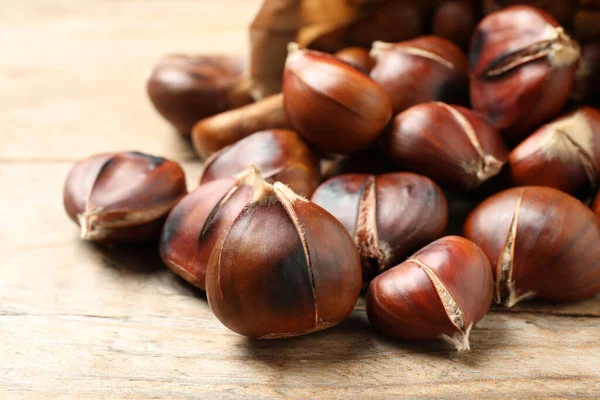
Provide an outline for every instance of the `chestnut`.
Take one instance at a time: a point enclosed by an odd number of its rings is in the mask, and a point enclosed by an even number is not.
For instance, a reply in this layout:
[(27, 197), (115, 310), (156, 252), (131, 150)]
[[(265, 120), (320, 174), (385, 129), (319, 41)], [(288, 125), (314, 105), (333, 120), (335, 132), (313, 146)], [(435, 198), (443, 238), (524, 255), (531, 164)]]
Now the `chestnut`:
[(443, 37), (453, 42), (461, 48), (466, 48), (468, 44), (477, 21), (477, 7), (474, 1), (470, 0), (452, 0), (448, 1), (444, 1), (435, 9), (431, 25), (432, 34)]
[(579, 45), (569, 37), (555, 19), (543, 11), (527, 6), (514, 6), (493, 13), (484, 18), (475, 29), (471, 45), (470, 59), (471, 77), (470, 93), (473, 109), (488, 117), (493, 127), (501, 131), (505, 138), (512, 141), (517, 141), (523, 138), (539, 125), (559, 112), (565, 103), (571, 90), (580, 55)]
[(164, 57), (155, 65), (147, 83), (147, 92), (156, 110), (182, 134), (189, 136), (192, 128), (197, 121), (203, 118), (245, 105), (252, 101), (250, 93), (250, 81), (243, 76), (245, 64), (241, 57), (218, 55), (198, 55), (172, 54)]
[(509, 169), (512, 182), (517, 186), (531, 185), (548, 186), (556, 188), (569, 193), (576, 194), (581, 188), (596, 190), (600, 165), (600, 111), (590, 107), (582, 107), (543, 126), (537, 130), (514, 149), (509, 156)]
[(464, 236), (478, 244), (490, 259), (495, 280), (495, 301), (510, 307), (525, 299), (538, 298), (555, 302), (583, 300), (594, 296), (600, 289), (600, 221), (589, 208), (573, 197), (553, 188), (530, 186), (509, 189), (484, 200), (469, 216), (464, 227)]
[(368, 75), (372, 69), (375, 63), (373, 59), (370, 55), (368, 50), (360, 47), (348, 47), (339, 51), (334, 54), (337, 58), (351, 65), (360, 71)]
[(466, 190), (473, 190), (500, 172), (507, 159), (508, 152), (499, 134), (480, 116), (471, 110), (458, 106), (452, 106), (439, 102), (435, 102), (414, 106), (399, 114), (394, 118), (382, 140), (382, 148), (391, 161), (413, 171), (427, 176), (438, 183)]
[(163, 229), (160, 244), (160, 254), (163, 261), (172, 271), (200, 289), (205, 290), (205, 284), (206, 270), (210, 256), (215, 244), (252, 196), (254, 184), (260, 177), (258, 170), (253, 165), (237, 176), (214, 180), (200, 186), (181, 200), (170, 212)]
[(598, 94), (600, 91), (600, 41), (595, 41), (582, 44), (582, 50), (581, 61), (576, 72), (575, 80), (571, 95), (571, 99), (578, 102), (591, 101), (597, 105), (600, 101)]
[(184, 173), (178, 163), (161, 158), (137, 152), (123, 152), (114, 154), (98, 154), (78, 162), (69, 173), (64, 186), (63, 199), (65, 209), (70, 218), (81, 227), (81, 239), (110, 242), (152, 241), (158, 238), (166, 216), (171, 209), (187, 192)]
[(308, 142), (326, 151), (337, 153), (350, 153), (366, 149), (379, 135), (391, 118), (392, 108), (388, 97), (384, 90), (368, 77), (346, 63), (331, 55), (319, 52), (299, 49), (297, 45), (291, 44), (285, 66), (283, 82), (284, 107), (290, 123)]
[(325, 210), (295, 193), (286, 186), (278, 182), (272, 185), (263, 181), (256, 181), (252, 197), (221, 236), (210, 257), (206, 277), (206, 287), (209, 304), (216, 317), (228, 328), (242, 335), (254, 338), (281, 338), (306, 334), (334, 326), (350, 314), (358, 298), (361, 287), (360, 258), (351, 237), (341, 223)]
[(457, 236), (447, 236), (436, 241), (423, 248), (401, 264), (383, 273), (371, 281), (366, 300), (367, 315), (373, 326), (385, 334), (404, 340), (432, 340), (440, 338), (454, 345), (458, 351), (470, 350), (469, 335), (473, 326), (485, 316), (492, 302), (494, 289), (490, 263), (483, 251), (471, 241)]
[(313, 195), (312, 201), (327, 210), (341, 222), (353, 237), (361, 257), (364, 284), (378, 274), (401, 261), (421, 247), (442, 236), (448, 222), (448, 208), (444, 194), (434, 182), (423, 176), (411, 173), (391, 173), (378, 176), (363, 174), (352, 174), (342, 175), (331, 179), (322, 184)]
[(240, 140), (255, 132), (270, 129), (287, 129), (291, 127), (287, 120), (283, 106), (283, 94), (275, 94), (245, 106), (206, 118), (199, 121), (194, 125), (192, 132), (192, 140), (194, 148), (201, 158), (206, 158), (215, 152)]
[[(517, 5), (527, 5), (544, 11), (548, 13), (558, 20), (562, 24), (570, 24), (578, 7), (578, 0), (483, 0), (482, 3), (484, 13), (489, 13), (500, 10), (502, 8)], [(580, 3), (587, 0), (579, 0)]]
[(311, 196), (320, 182), (320, 171), (319, 160), (298, 134), (289, 130), (275, 129), (255, 133), (230, 146), (225, 148), (214, 154), (206, 160), (200, 181), (201, 185), (216, 179), (228, 177), (239, 173), (251, 165), (257, 166), (262, 176), (270, 182), (279, 181), (287, 185), (298, 194), (304, 197)]
[(371, 51), (371, 56), (377, 61), (369, 76), (384, 89), (391, 100), (394, 113), (399, 113), (414, 105), (434, 101), (441, 101), (449, 103), (464, 104), (468, 103), (468, 62), (464, 53), (454, 44), (448, 40), (437, 36), (423, 36), (406, 42), (394, 43), (375, 42)]

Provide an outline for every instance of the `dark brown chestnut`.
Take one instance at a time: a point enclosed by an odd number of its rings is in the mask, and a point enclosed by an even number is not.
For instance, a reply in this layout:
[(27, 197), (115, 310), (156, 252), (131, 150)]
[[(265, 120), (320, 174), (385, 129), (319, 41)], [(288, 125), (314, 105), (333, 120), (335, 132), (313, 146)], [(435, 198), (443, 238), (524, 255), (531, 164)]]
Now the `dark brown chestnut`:
[(451, 0), (449, 1), (443, 1), (434, 11), (431, 27), (433, 34), (443, 37), (453, 42), (463, 49), (467, 47), (477, 21), (477, 6), (475, 1), (469, 0)]
[(240, 140), (256, 132), (269, 129), (287, 129), (291, 127), (284, 112), (282, 94), (277, 94), (262, 99), (254, 103), (200, 120), (194, 126), (192, 132), (193, 147), (201, 158), (206, 158), (215, 152)]
[(414, 106), (396, 116), (383, 137), (382, 148), (393, 162), (418, 173), (424, 174), (438, 183), (467, 190), (473, 190), (500, 172), (508, 156), (508, 152), (499, 134), (482, 118), (471, 110), (458, 106), (452, 106), (439, 102), (435, 102)]
[(364, 48), (360, 47), (348, 47), (339, 51), (334, 54), (337, 58), (351, 65), (362, 72), (368, 75), (372, 69), (375, 63), (373, 59), (370, 55), (368, 50)]
[(423, 248), (406, 261), (376, 277), (370, 284), (367, 296), (367, 311), (368, 317), (373, 326), (382, 332), (393, 337), (406, 340), (434, 340), (439, 338), (453, 344), (458, 351), (470, 350), (469, 335), (473, 326), (485, 316), (492, 302), (493, 296), (493, 279), (489, 261), (481, 249), (471, 241), (457, 236), (449, 236), (440, 239)]
[(182, 134), (189, 136), (192, 128), (196, 122), (203, 118), (245, 105), (252, 101), (250, 93), (250, 81), (243, 76), (245, 63), (241, 57), (218, 55), (196, 55), (172, 54), (161, 59), (154, 67), (147, 83), (147, 92), (156, 110)]
[(589, 208), (573, 197), (553, 188), (529, 186), (509, 189), (487, 199), (472, 212), (466, 222), (464, 232), (466, 237), (478, 244), (490, 259), (495, 280), (495, 301), (510, 307), (525, 299), (538, 298), (553, 301), (576, 301), (590, 298), (600, 290), (600, 221)]
[(377, 61), (369, 76), (384, 89), (390, 98), (395, 113), (399, 113), (412, 106), (422, 103), (437, 101), (458, 104), (466, 104), (468, 100), (468, 62), (464, 53), (454, 44), (448, 40), (437, 36), (424, 36), (406, 42), (394, 43), (375, 42), (370, 54)]
[(114, 154), (101, 154), (92, 156), (77, 163), (70, 172), (65, 183), (63, 195), (64, 206), (70, 218), (81, 227), (81, 239), (108, 242), (149, 241), (158, 239), (164, 221), (169, 211), (187, 192), (184, 173), (179, 164), (165, 159), (137, 152), (125, 152)]
[(491, 13), (507, 7), (518, 5), (527, 5), (544, 11), (551, 15), (562, 24), (570, 24), (578, 8), (578, 0), (483, 0), (482, 3), (484, 13)]
[(166, 265), (174, 272), (193, 285), (205, 290), (205, 284), (206, 270), (211, 252), (220, 237), (251, 198), (253, 191), (254, 184), (260, 177), (258, 170), (253, 166), (234, 177), (229, 177), (212, 181), (202, 185), (186, 196), (172, 209), (164, 225), (161, 237), (160, 248), (161, 257)]
[(300, 49), (292, 43), (285, 65), (283, 83), (284, 106), (289, 122), (308, 142), (326, 151), (337, 153), (351, 153), (366, 149), (379, 136), (391, 117), (392, 111), (390, 101), (385, 91), (368, 77), (346, 63), (331, 55), (319, 52)]
[(538, 129), (513, 150), (509, 156), (509, 169), (512, 182), (517, 186), (534, 185), (553, 187), (569, 193), (576, 194), (581, 188), (591, 190), (595, 193), (600, 172), (600, 111), (590, 107), (582, 107)]
[(336, 325), (350, 314), (359, 296), (361, 285), (360, 257), (351, 238), (341, 223), (321, 207), (297, 195), (284, 185), (278, 182), (273, 185), (257, 180), (252, 197), (222, 236), (212, 252), (206, 276), (206, 289), (210, 307), (219, 320), (230, 329), (242, 335), (254, 338), (282, 338), (310, 333)]
[(434, 182), (423, 176), (411, 173), (391, 173), (378, 176), (362, 174), (354, 174), (342, 175), (331, 179), (322, 184), (313, 195), (312, 201), (327, 210), (341, 222), (353, 237), (361, 256), (364, 284), (378, 274), (392, 266), (397, 264), (423, 246), (442, 236), (448, 220), (448, 208), (444, 194)]
[(484, 18), (475, 29), (470, 52), (471, 83), (470, 88), (471, 102), (474, 109), (490, 119), (492, 126), (501, 131), (505, 138), (515, 142), (523, 138), (539, 125), (559, 112), (565, 103), (571, 90), (580, 56), (579, 45), (569, 37), (555, 19), (543, 11), (527, 6), (514, 6), (491, 14)]
[(600, 42), (599, 40), (583, 44), (582, 49), (581, 61), (576, 72), (575, 80), (571, 95), (571, 99), (578, 102), (590, 101), (596, 106), (600, 105), (600, 96), (597, 94), (600, 93)]
[(206, 160), (200, 180), (200, 184), (227, 177), (240, 173), (251, 165), (256, 166), (264, 179), (270, 182), (279, 181), (287, 185), (298, 194), (304, 197), (310, 197), (321, 182), (319, 160), (298, 134), (289, 130), (275, 129), (255, 133), (230, 146), (225, 148), (214, 154)]

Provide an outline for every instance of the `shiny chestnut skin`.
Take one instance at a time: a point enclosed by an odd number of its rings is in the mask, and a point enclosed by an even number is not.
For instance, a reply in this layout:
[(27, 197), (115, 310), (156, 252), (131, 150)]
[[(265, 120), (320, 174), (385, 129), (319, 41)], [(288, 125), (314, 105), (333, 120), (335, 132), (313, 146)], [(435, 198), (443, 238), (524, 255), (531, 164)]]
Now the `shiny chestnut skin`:
[(396, 338), (407, 340), (429, 340), (442, 339), (452, 344), (460, 351), (470, 350), (469, 335), (473, 326), (485, 316), (492, 302), (493, 296), (493, 280), (489, 261), (481, 249), (471, 241), (457, 236), (447, 236), (430, 244), (411, 256), (408, 260), (376, 277), (370, 284), (366, 304), (368, 318), (375, 328), (386, 334)]
[(160, 244), (160, 255), (165, 264), (174, 272), (193, 285), (205, 290), (206, 270), (211, 252), (221, 236), (251, 198), (255, 181), (260, 178), (258, 170), (252, 166), (237, 176), (216, 180), (203, 184), (183, 198), (170, 212), (163, 229)]
[(452, 106), (439, 102), (433, 102), (414, 106), (399, 114), (394, 118), (382, 140), (381, 147), (391, 161), (413, 171), (427, 176), (438, 183), (459, 189), (472, 190), (499, 173), (507, 158), (508, 152), (499, 134), (477, 113), (459, 106)]
[(368, 50), (361, 47), (355, 47), (348, 47), (343, 49), (339, 51), (334, 54), (337, 58), (351, 65), (365, 74), (369, 74), (375, 64), (375, 62), (370, 55)]
[(441, 189), (430, 179), (413, 173), (390, 173), (378, 176), (363, 174), (352, 174), (342, 175), (331, 179), (322, 184), (313, 195), (312, 201), (327, 210), (341, 222), (353, 237), (361, 257), (364, 284), (378, 274), (402, 261), (421, 247), (442, 236), (448, 222), (448, 209), (445, 197)]
[(201, 158), (206, 158), (215, 152), (240, 140), (256, 132), (269, 129), (289, 129), (290, 125), (284, 111), (282, 94), (275, 94), (248, 105), (200, 120), (194, 126), (192, 132), (192, 140), (194, 148)]
[(220, 179), (237, 174), (252, 165), (258, 168), (263, 178), (270, 182), (279, 181), (287, 185), (298, 194), (304, 197), (310, 197), (321, 182), (319, 160), (308, 146), (297, 133), (289, 130), (275, 129), (255, 133), (226, 148), (214, 154), (206, 160), (200, 181), (201, 185), (216, 179)]
[(553, 187), (571, 194), (575, 194), (582, 189), (595, 191), (598, 185), (598, 177), (600, 173), (600, 111), (590, 107), (582, 107), (543, 126), (537, 130), (514, 149), (509, 156), (509, 169), (512, 182), (515, 186), (536, 185)]
[(203, 118), (245, 105), (252, 101), (250, 94), (250, 82), (243, 75), (245, 64), (241, 57), (218, 55), (197, 55), (171, 54), (158, 61), (154, 67), (147, 83), (147, 92), (156, 110), (182, 134), (189, 136), (192, 128), (196, 122)]
[(431, 30), (434, 35), (443, 37), (451, 41), (462, 48), (467, 48), (470, 39), (477, 22), (478, 12), (477, 6), (473, 0), (451, 0), (449, 1), (443, 1), (435, 10), (432, 19), (431, 26)]
[(206, 289), (210, 307), (219, 320), (230, 329), (242, 335), (254, 338), (281, 338), (305, 334), (334, 326), (350, 314), (359, 296), (361, 285), (360, 257), (351, 238), (341, 223), (322, 208), (295, 194), (284, 185), (278, 182), (273, 185), (263, 182), (256, 182), (252, 197), (222, 236), (212, 252), (206, 275)]
[(158, 239), (163, 223), (169, 211), (187, 192), (184, 173), (179, 164), (165, 159), (137, 152), (123, 152), (123, 153), (95, 155), (76, 163), (66, 179), (63, 195), (64, 206), (70, 218), (81, 227), (81, 239), (103, 242), (117, 242), (150, 241)]
[(484, 12), (488, 14), (510, 6), (521, 5), (527, 5), (542, 10), (551, 15), (562, 24), (570, 24), (578, 8), (578, 0), (483, 0), (482, 3)]
[(283, 83), (284, 106), (289, 122), (308, 142), (326, 151), (336, 153), (351, 153), (366, 149), (379, 135), (391, 118), (392, 108), (388, 97), (384, 90), (368, 77), (346, 63), (328, 54), (302, 49), (290, 44), (290, 51), (285, 65)]
[(565, 32), (555, 19), (543, 11), (527, 6), (514, 6), (491, 14), (484, 18), (476, 28), (471, 44), (470, 57), (471, 80), (470, 93), (473, 109), (489, 119), (493, 127), (501, 131), (506, 140), (517, 141), (522, 139), (543, 122), (557, 114), (565, 103), (571, 90), (580, 56), (579, 46)]
[(468, 62), (464, 53), (454, 44), (448, 40), (437, 36), (423, 36), (406, 42), (394, 43), (375, 42), (370, 54), (377, 61), (369, 76), (384, 89), (390, 98), (395, 114), (401, 112), (414, 105), (435, 101), (440, 101), (457, 104), (466, 104), (468, 100)]
[(490, 259), (495, 280), (495, 301), (510, 307), (525, 299), (536, 298), (558, 302), (583, 300), (594, 296), (600, 289), (600, 221), (589, 208), (573, 197), (553, 188), (530, 186), (509, 189), (487, 199), (472, 212), (465, 223), (464, 235), (478, 244)]

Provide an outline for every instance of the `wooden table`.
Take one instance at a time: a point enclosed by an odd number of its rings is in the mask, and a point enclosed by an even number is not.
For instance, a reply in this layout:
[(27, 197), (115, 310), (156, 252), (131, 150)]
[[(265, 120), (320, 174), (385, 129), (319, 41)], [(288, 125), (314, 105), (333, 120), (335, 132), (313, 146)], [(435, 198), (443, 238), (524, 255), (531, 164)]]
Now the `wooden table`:
[(108, 249), (79, 241), (77, 229), (63, 212), (61, 194), (63, 181), (74, 160), (95, 152), (132, 149), (158, 154), (183, 162), (192, 188), (201, 170), (187, 141), (180, 139), (153, 111), (144, 92), (144, 81), (154, 60), (171, 51), (238, 53), (246, 49), (246, 29), (259, 0), (26, 0), (0, 0), (0, 255), (0, 397), (66, 397), (277, 398), (289, 396), (343, 398), (387, 397), (430, 398), (587, 398), (600, 396), (600, 298), (577, 304), (556, 306), (538, 301), (509, 310), (495, 309), (472, 331), (472, 352), (460, 355), (442, 343), (412, 344), (387, 339), (372, 330), (366, 318), (362, 301), (348, 320), (329, 330), (299, 338), (274, 341), (250, 341), (227, 330), (210, 314), (205, 295), (177, 278), (159, 262), (155, 248)]

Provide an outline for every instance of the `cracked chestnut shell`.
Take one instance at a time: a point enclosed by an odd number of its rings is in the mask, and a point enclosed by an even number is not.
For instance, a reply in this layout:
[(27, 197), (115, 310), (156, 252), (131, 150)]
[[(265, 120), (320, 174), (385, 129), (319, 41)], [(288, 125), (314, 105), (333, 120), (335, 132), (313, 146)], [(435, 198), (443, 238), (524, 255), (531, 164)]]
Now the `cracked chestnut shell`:
[(582, 107), (538, 129), (514, 149), (509, 156), (510, 175), (513, 183), (517, 186), (536, 185), (553, 187), (566, 192), (574, 194), (582, 189), (591, 190), (594, 194), (597, 188), (600, 163), (600, 112), (590, 107)]
[(471, 44), (470, 59), (471, 78), (470, 93), (473, 108), (488, 118), (493, 126), (502, 132), (505, 138), (514, 141), (521, 139), (546, 120), (558, 113), (565, 103), (571, 90), (580, 56), (579, 45), (569, 37), (555, 19), (543, 11), (527, 6), (514, 6), (491, 14), (484, 18), (476, 28)]
[(447, 236), (436, 241), (423, 248), (401, 264), (381, 274), (371, 281), (366, 300), (367, 315), (373, 326), (382, 332), (393, 337), (406, 340), (427, 340), (442, 339), (452, 344), (460, 351), (470, 350), (469, 335), (473, 326), (485, 316), (492, 302), (493, 296), (493, 280), (489, 261), (481, 249), (471, 241), (457, 236)]
[(257, 181), (254, 186), (253, 196), (221, 237), (210, 258), (206, 278), (206, 289), (210, 307), (219, 320), (230, 329), (242, 335), (254, 338), (281, 338), (300, 335), (328, 328), (340, 322), (350, 314), (358, 298), (361, 287), (360, 257), (351, 238), (341, 223), (322, 208), (297, 195), (280, 182), (273, 184)]
[(351, 153), (366, 149), (379, 135), (391, 118), (392, 108), (388, 97), (384, 90), (367, 76), (351, 66), (331, 55), (319, 52), (299, 49), (296, 44), (291, 44), (284, 70), (283, 86), (284, 106), (289, 122), (308, 142), (326, 151), (337, 153)]
[(147, 83), (147, 92), (156, 110), (183, 135), (189, 136), (193, 126), (200, 119), (248, 104), (252, 101), (250, 94), (250, 81), (243, 76), (245, 63), (241, 57), (218, 55), (195, 55), (173, 54), (166, 56), (157, 62), (152, 71)]
[(236, 176), (212, 181), (202, 185), (184, 197), (170, 212), (163, 229), (160, 244), (160, 254), (163, 261), (172, 271), (200, 289), (205, 290), (206, 270), (211, 252), (220, 237), (251, 198), (254, 184), (260, 177), (258, 170), (252, 166)]
[(468, 61), (462, 50), (449, 40), (436, 36), (424, 36), (412, 40), (396, 43), (374, 42), (370, 55), (377, 61), (369, 76), (384, 89), (391, 100), (394, 113), (399, 113), (414, 105), (435, 101), (457, 104), (466, 104), (468, 100), (469, 79), (468, 74)]
[(396, 116), (391, 123), (383, 139), (381, 147), (391, 161), (413, 171), (427, 176), (438, 183), (471, 191), (500, 172), (507, 159), (508, 151), (497, 131), (475, 112), (459, 106), (452, 106), (439, 102), (435, 102), (414, 106)]
[(63, 195), (64, 206), (70, 218), (81, 227), (81, 239), (105, 242), (151, 241), (158, 238), (166, 216), (171, 209), (187, 192), (184, 173), (178, 163), (161, 158), (137, 152), (124, 152), (115, 154), (103, 154), (95, 155), (76, 163), (66, 179)]
[(583, 300), (594, 296), (600, 289), (600, 221), (589, 208), (573, 197), (553, 188), (529, 186), (509, 189), (487, 199), (470, 214), (465, 224), (464, 235), (478, 244), (490, 259), (495, 281), (495, 301), (510, 307), (525, 299), (536, 298), (558, 302)]
[(442, 236), (448, 222), (448, 209), (446, 199), (441, 189), (431, 179), (412, 173), (391, 173), (378, 176), (363, 174), (352, 174), (342, 175), (331, 179), (322, 184), (313, 195), (312, 201), (327, 210), (341, 222), (352, 236), (361, 256), (363, 275), (363, 281), (366, 285), (370, 279), (392, 266), (397, 264), (423, 246)]
[(206, 160), (200, 181), (201, 185), (214, 180), (228, 177), (237, 174), (252, 165), (258, 168), (263, 178), (271, 182), (279, 181), (287, 185), (298, 194), (305, 197), (310, 196), (318, 186), (321, 180), (319, 160), (308, 146), (297, 133), (289, 130), (274, 129), (255, 133), (216, 153)]

